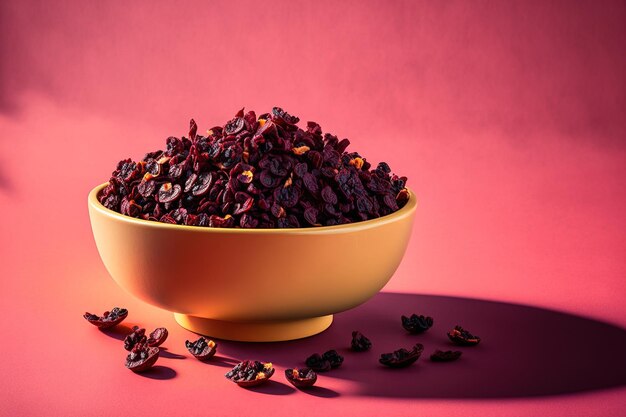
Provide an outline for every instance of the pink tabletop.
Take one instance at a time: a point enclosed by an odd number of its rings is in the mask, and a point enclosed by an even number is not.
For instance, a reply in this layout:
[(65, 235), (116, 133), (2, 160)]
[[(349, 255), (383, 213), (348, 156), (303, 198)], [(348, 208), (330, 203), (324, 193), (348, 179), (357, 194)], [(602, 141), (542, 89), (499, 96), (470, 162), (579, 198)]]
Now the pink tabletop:
[[(0, 333), (6, 338), (0, 359), (0, 416), (217, 415), (443, 416), (620, 415), (625, 408), (626, 288), (626, 150), (626, 58), (625, 2), (421, 2), (271, 3), (191, 2), (181, 6), (152, 2), (51, 4), (33, 1), (0, 3)], [(336, 315), (332, 327), (318, 336), (286, 343), (250, 344), (221, 341), (214, 361), (201, 364), (185, 351), (184, 341), (197, 336), (177, 326), (171, 314), (141, 302), (117, 287), (101, 264), (91, 233), (85, 197), (92, 187), (107, 180), (118, 160), (162, 147), (168, 135), (183, 135), (192, 116), (203, 131), (230, 118), (243, 105), (262, 113), (276, 104), (353, 142), (351, 147), (375, 163), (385, 159), (398, 174), (406, 175), (420, 200), (412, 239), (402, 264), (383, 292), (356, 309)], [(121, 339), (132, 325), (171, 330), (162, 356), (153, 371), (139, 376), (126, 370)], [(342, 367), (320, 376), (316, 390), (295, 390), (283, 377), (285, 368), (302, 366), (307, 355), (335, 348), (346, 358)], [(248, 390), (239, 388), (222, 376), (241, 359), (272, 361), (278, 369), (270, 385)], [(458, 323), (482, 337), (480, 346), (465, 349), (457, 363), (437, 364), (427, 360), (432, 350), (452, 348), (444, 333)], [(377, 364), (379, 354), (419, 342), (427, 347), (423, 358), (406, 370), (388, 370)], [(81, 318), (85, 310), (98, 313), (117, 305), (130, 309), (129, 318), (116, 329), (101, 332)], [(432, 315), (436, 323), (426, 335), (410, 336), (400, 326), (400, 315), (414, 313)], [(359, 330), (373, 340), (373, 350), (361, 354), (348, 351), (351, 330)]]

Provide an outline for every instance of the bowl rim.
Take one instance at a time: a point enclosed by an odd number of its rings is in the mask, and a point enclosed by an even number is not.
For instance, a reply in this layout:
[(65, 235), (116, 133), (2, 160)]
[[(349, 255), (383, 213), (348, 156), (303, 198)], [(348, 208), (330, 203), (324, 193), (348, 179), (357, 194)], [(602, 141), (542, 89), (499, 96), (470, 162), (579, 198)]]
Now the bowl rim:
[(321, 234), (337, 232), (351, 232), (376, 227), (393, 222), (412, 215), (416, 208), (417, 204), (417, 200), (415, 195), (410, 188), (406, 187), (409, 193), (409, 199), (403, 207), (393, 213), (374, 219), (339, 225), (302, 228), (226, 228), (204, 227), (164, 223), (156, 221), (140, 219), (124, 215), (115, 211), (109, 209), (104, 206), (98, 201), (97, 196), (101, 190), (105, 188), (109, 183), (105, 182), (95, 187), (89, 192), (88, 199), (88, 205), (95, 210), (106, 216), (115, 220), (124, 222), (142, 227), (148, 227), (167, 230), (184, 230), (202, 233), (259, 234)]

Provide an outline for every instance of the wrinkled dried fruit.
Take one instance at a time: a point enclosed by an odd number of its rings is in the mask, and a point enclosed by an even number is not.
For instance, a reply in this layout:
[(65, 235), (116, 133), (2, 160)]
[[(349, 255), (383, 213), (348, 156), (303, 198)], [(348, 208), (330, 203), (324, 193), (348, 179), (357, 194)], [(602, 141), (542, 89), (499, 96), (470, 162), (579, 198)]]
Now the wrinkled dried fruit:
[(142, 372), (152, 367), (158, 359), (160, 351), (158, 347), (150, 347), (146, 344), (138, 343), (133, 348), (126, 358), (125, 366), (133, 372)]
[(114, 326), (122, 322), (126, 318), (128, 314), (128, 310), (123, 308), (115, 307), (110, 311), (105, 311), (102, 316), (98, 316), (94, 314), (87, 312), (82, 316), (90, 323), (101, 329), (106, 329)]
[(285, 369), (285, 375), (286, 379), (294, 386), (298, 388), (307, 388), (313, 386), (317, 380), (317, 374), (311, 369), (296, 369)]
[(325, 372), (331, 370), (331, 364), (329, 360), (323, 358), (322, 355), (315, 353), (307, 358), (305, 362), (307, 366), (317, 372)]
[(344, 360), (343, 356), (339, 355), (336, 350), (330, 350), (326, 352), (322, 355), (322, 359), (329, 361), (331, 368), (336, 368), (340, 366), (343, 362)]
[(352, 334), (351, 348), (355, 351), (360, 352), (366, 351), (370, 349), (372, 345), (370, 340), (358, 331), (353, 331)]
[(406, 367), (418, 360), (424, 349), (424, 345), (417, 343), (409, 352), (409, 350), (402, 348), (391, 353), (385, 353), (381, 354), (379, 361), (382, 364), (392, 368), (401, 368)]
[(184, 343), (189, 352), (200, 361), (204, 361), (208, 360), (216, 354), (217, 348), (217, 344), (213, 340), (209, 340), (201, 336), (199, 339), (193, 342), (188, 340)]
[(344, 359), (342, 356), (338, 354), (336, 350), (329, 350), (322, 355), (318, 354), (314, 354), (308, 357), (305, 362), (307, 366), (317, 372), (325, 372), (333, 368), (337, 368), (343, 363)]
[(158, 193), (159, 201), (161, 203), (170, 203), (179, 199), (182, 193), (182, 189), (180, 185), (176, 184), (173, 185), (169, 182), (162, 185)]
[(148, 345), (152, 347), (157, 347), (164, 343), (168, 336), (168, 330), (165, 328), (158, 328), (154, 330), (154, 331), (150, 333), (148, 338), (147, 341)]
[(263, 383), (270, 379), (275, 371), (271, 363), (265, 363), (257, 361), (252, 361), (246, 360), (237, 364), (232, 370), (225, 374), (225, 377), (236, 383), (242, 387), (252, 387)]
[(447, 333), (450, 340), (454, 343), (461, 346), (473, 346), (477, 345), (480, 341), (480, 337), (473, 335), (468, 331), (463, 329), (462, 327), (457, 325), (451, 331)]
[(424, 332), (431, 328), (434, 322), (433, 318), (428, 316), (412, 314), (410, 317), (402, 316), (401, 319), (403, 328), (409, 332), (409, 333), (416, 334)]
[(446, 351), (436, 350), (430, 357), (431, 361), (438, 362), (445, 362), (454, 361), (460, 358), (463, 352), (459, 351), (452, 351), (450, 350)]
[(147, 338), (145, 335), (145, 329), (137, 326), (133, 326), (132, 332), (125, 337), (124, 342), (124, 350), (130, 351), (138, 344), (147, 344)]
[[(197, 123), (191, 119), (187, 138), (168, 137), (164, 149), (147, 153), (141, 161), (123, 160), (119, 162), (107, 185), (98, 196), (99, 201), (107, 208), (131, 217), (165, 223), (204, 227), (287, 228), (332, 226), (377, 218), (398, 211), (411, 198), (406, 187), (406, 178), (392, 175), (388, 165), (382, 161), (374, 170), (368, 161), (356, 152), (346, 152), (349, 141), (324, 132), (316, 122), (308, 122), (304, 130), (296, 125), (300, 119), (275, 106), (272, 111), (257, 117), (256, 112), (240, 110), (227, 124), (209, 129), (206, 136), (199, 135)], [(279, 206), (278, 217), (274, 211)], [(243, 193), (246, 197), (236, 198)]]
[(245, 125), (245, 120), (241, 117), (236, 117), (227, 123), (224, 127), (224, 132), (228, 135), (234, 135), (238, 133), (243, 129)]

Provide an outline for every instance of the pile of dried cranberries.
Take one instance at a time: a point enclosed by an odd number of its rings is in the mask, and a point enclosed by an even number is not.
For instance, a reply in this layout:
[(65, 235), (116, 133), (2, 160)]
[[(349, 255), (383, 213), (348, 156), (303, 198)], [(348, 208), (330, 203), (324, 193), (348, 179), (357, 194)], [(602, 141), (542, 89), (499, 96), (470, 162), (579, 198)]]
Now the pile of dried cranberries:
[(188, 137), (168, 137), (165, 149), (147, 153), (141, 161), (122, 160), (98, 198), (105, 207), (131, 217), (175, 224), (216, 227), (265, 228), (288, 228), (337, 225), (367, 220), (390, 214), (405, 205), (409, 198), (405, 177), (392, 176), (388, 164), (381, 162), (373, 170), (370, 163), (356, 152), (345, 152), (350, 142), (328, 133), (323, 134), (320, 125), (309, 121), (304, 129), (296, 126), (300, 119), (275, 106), (271, 112), (257, 116), (254, 111), (240, 111), (224, 125), (209, 129), (206, 136), (198, 134), (196, 122), (191, 119)]

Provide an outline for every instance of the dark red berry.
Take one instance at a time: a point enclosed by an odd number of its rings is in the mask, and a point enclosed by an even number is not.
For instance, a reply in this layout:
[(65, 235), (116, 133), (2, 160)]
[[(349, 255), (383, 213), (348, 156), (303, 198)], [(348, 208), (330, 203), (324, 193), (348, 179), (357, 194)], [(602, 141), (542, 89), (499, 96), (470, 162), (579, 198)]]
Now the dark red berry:
[(424, 345), (417, 343), (409, 352), (409, 350), (402, 348), (391, 353), (385, 353), (381, 354), (379, 361), (382, 364), (392, 368), (401, 368), (406, 367), (418, 360), (424, 349)]
[(372, 345), (370, 340), (358, 331), (353, 331), (352, 334), (351, 349), (355, 351), (360, 352), (366, 351), (370, 349)]
[(125, 337), (124, 342), (124, 346), (125, 350), (130, 351), (138, 344), (146, 344), (147, 338), (145, 335), (145, 329), (137, 326), (133, 326), (132, 332)]
[(331, 368), (335, 368), (340, 367), (344, 360), (343, 356), (339, 355), (336, 350), (330, 350), (326, 352), (322, 355), (322, 359), (329, 361)]
[(256, 361), (245, 360), (237, 364), (232, 370), (225, 374), (226, 378), (236, 383), (242, 387), (250, 387), (259, 385), (265, 382), (271, 378), (275, 371), (273, 367), (272, 363), (267, 363)]
[(450, 331), (447, 334), (450, 340), (454, 343), (461, 346), (474, 346), (480, 343), (480, 337), (473, 335), (468, 331), (457, 325)]
[(187, 340), (185, 343), (186, 347), (190, 353), (200, 361), (207, 361), (216, 354), (217, 348), (217, 344), (213, 340), (209, 340), (201, 336), (199, 339), (193, 342)]
[(125, 366), (132, 371), (137, 373), (145, 371), (153, 366), (159, 357), (159, 347), (150, 347), (145, 344), (137, 343), (133, 348), (126, 358)]
[(181, 197), (182, 193), (182, 189), (180, 185), (176, 184), (173, 185), (169, 182), (163, 184), (159, 190), (158, 194), (159, 202), (162, 203), (170, 203), (177, 200)]
[(245, 125), (245, 120), (241, 117), (235, 117), (235, 118), (231, 120), (225, 125), (224, 129), (224, 133), (227, 135), (234, 135), (238, 133), (243, 129)]
[(322, 355), (316, 353), (308, 357), (305, 362), (307, 366), (317, 372), (325, 372), (330, 370), (331, 366), (330, 362), (322, 357)]
[(402, 327), (410, 333), (415, 334), (424, 332), (431, 328), (434, 322), (433, 318), (428, 316), (412, 314), (410, 317), (405, 316), (401, 316)]
[(299, 122), (299, 118), (291, 115), (282, 109), (278, 107), (274, 107), (272, 110), (272, 116), (274, 121), (290, 125), (294, 125)]
[(168, 336), (168, 331), (166, 328), (160, 327), (162, 328), (156, 328), (154, 331), (150, 333), (148, 338), (147, 341), (148, 345), (152, 347), (157, 347), (164, 343)]
[(206, 194), (209, 190), (213, 184), (214, 178), (214, 174), (210, 173), (204, 173), (200, 174), (195, 182), (191, 189), (192, 194), (197, 197)]
[(98, 316), (94, 314), (87, 312), (82, 316), (90, 323), (101, 329), (106, 329), (114, 326), (122, 322), (128, 315), (128, 310), (123, 308), (115, 307), (109, 311), (105, 311), (102, 316)]
[(431, 361), (438, 362), (445, 362), (454, 361), (460, 358), (463, 352), (459, 351), (452, 351), (450, 350), (446, 351), (436, 350), (430, 357)]
[(289, 382), (296, 387), (301, 389), (310, 387), (314, 385), (317, 380), (317, 374), (311, 369), (294, 369), (285, 369), (285, 376), (288, 382)]

